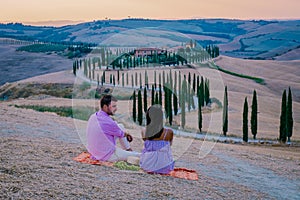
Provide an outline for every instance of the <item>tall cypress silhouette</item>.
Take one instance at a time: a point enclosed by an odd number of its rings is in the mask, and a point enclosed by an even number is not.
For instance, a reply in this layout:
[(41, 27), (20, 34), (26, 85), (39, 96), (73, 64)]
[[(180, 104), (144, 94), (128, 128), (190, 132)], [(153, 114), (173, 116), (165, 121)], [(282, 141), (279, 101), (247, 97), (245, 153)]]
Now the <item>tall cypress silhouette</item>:
[(174, 89), (173, 97), (173, 101), (174, 115), (177, 115), (178, 113), (178, 101), (176, 86)]
[(199, 95), (200, 101), (202, 106), (204, 106), (204, 98), (205, 100), (204, 93), (204, 83), (203, 76), (201, 76), (201, 82), (199, 88)]
[(139, 90), (138, 93), (138, 117), (137, 119), (139, 123), (139, 125), (142, 125), (143, 117), (143, 112), (142, 101), (142, 97), (141, 90)]
[(168, 112), (169, 124), (172, 125), (173, 118), (172, 105), (172, 91), (169, 87), (167, 90), (168, 90), (168, 103), (169, 101), (168, 106)]
[(160, 104), (159, 100), (159, 96), (157, 90), (155, 93), (155, 104)]
[(182, 83), (181, 96), (180, 100), (181, 98), (180, 106), (181, 104), (181, 126), (184, 130), (185, 124), (185, 101), (186, 91), (187, 83), (185, 78)]
[(154, 105), (155, 103), (155, 94), (154, 85), (152, 85), (151, 96), (151, 105)]
[(257, 131), (257, 125), (258, 127), (257, 122), (258, 124), (257, 117), (257, 109), (258, 111), (257, 98), (256, 92), (254, 89), (253, 94), (252, 104), (251, 117), (251, 130), (253, 137), (253, 139), (256, 139)]
[(134, 90), (133, 95), (133, 109), (132, 107), (133, 111), (132, 113), (133, 119), (133, 121), (136, 122), (136, 94)]
[(167, 100), (169, 99), (168, 95), (169, 97), (169, 91), (167, 85), (169, 84), (167, 83), (163, 86), (164, 94), (164, 104), (165, 114), (166, 120), (169, 116), (169, 110), (168, 110), (169, 108), (168, 103), (171, 103)]
[(247, 97), (246, 97), (244, 102), (243, 117), (243, 140), (244, 142), (248, 142), (248, 108)]
[(202, 130), (202, 109), (201, 105), (200, 98), (198, 98), (198, 127), (200, 134)]
[(288, 142), (290, 142), (290, 138), (292, 137), (293, 129), (293, 120), (292, 103), (292, 95), (290, 87), (289, 88), (288, 96), (287, 105), (287, 132)]
[(209, 83), (209, 79), (206, 78), (205, 80), (204, 89), (205, 87), (204, 92), (205, 94), (204, 95), (205, 99), (205, 103), (206, 105), (210, 103), (210, 96)]
[(279, 138), (280, 142), (281, 142), (285, 143), (286, 141), (287, 134), (286, 133), (287, 127), (286, 118), (287, 120), (286, 115), (287, 117), (286, 110), (286, 91), (285, 89), (282, 95), (282, 103), (281, 108), (280, 123)]
[(162, 104), (162, 89), (160, 84), (159, 89), (158, 102), (161, 106)]
[[(224, 98), (223, 105), (223, 134), (225, 137), (228, 131), (228, 101), (227, 86), (225, 86)], [(200, 103), (201, 105), (201, 102)]]
[(145, 85), (144, 90), (144, 105), (143, 103), (144, 107), (144, 112), (147, 112), (147, 108), (148, 110), (147, 106), (148, 108), (147, 101), (147, 90)]

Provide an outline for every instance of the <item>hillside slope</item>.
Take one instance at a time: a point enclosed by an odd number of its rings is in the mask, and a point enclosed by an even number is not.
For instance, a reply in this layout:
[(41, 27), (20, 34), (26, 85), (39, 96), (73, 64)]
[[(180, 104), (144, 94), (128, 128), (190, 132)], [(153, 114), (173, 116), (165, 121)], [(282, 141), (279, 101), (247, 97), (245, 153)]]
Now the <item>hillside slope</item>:
[[(298, 141), (300, 138), (300, 114), (300, 71), (299, 69), (300, 61), (273, 61), (251, 60), (245, 60), (223, 56), (219, 56), (215, 61), (217, 65), (227, 70), (241, 74), (249, 75), (262, 78), (265, 80), (265, 84), (259, 84), (251, 80), (237, 77), (220, 72), (224, 82), (224, 85), (228, 85), (229, 113), (229, 132), (241, 135), (242, 119), (242, 113), (244, 98), (248, 96), (249, 112), (251, 112), (252, 95), (254, 88), (257, 92), (259, 117), (258, 128), (258, 136), (263, 138), (272, 136), (274, 138), (279, 135), (279, 123), (281, 108), (281, 97), (283, 90), (288, 88), (290, 86), (292, 90), (293, 98), (294, 136)], [(250, 120), (250, 113), (248, 118)]]

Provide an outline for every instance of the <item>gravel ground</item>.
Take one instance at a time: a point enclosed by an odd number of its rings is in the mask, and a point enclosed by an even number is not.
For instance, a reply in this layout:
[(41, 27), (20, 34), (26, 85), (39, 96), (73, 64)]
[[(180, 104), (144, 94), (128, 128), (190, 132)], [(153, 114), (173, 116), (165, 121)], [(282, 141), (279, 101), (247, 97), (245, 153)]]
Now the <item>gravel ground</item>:
[[(184, 167), (197, 170), (199, 177), (199, 181), (193, 181), (157, 175), (152, 175), (139, 172), (126, 171), (111, 167), (89, 165), (75, 162), (71, 160), (85, 149), (77, 133), (73, 119), (61, 117), (51, 113), (42, 113), (31, 110), (17, 108), (9, 106), (26, 100), (10, 101), (12, 102), (0, 102), (1, 119), (0, 124), (0, 149), (1, 153), (0, 182), (0, 199), (85, 199), (299, 199), (300, 175), (299, 167), (300, 163), (299, 147), (283, 147), (225, 144), (217, 143), (209, 154), (203, 158), (199, 158), (199, 152), (204, 141), (194, 140), (179, 155), (175, 149), (176, 167)], [(142, 140), (136, 136), (132, 147), (136, 150), (142, 150)], [(181, 143), (185, 138), (176, 137), (174, 141)], [(51, 103), (51, 99), (45, 99), (45, 104)], [(52, 100), (57, 103), (57, 99)]]

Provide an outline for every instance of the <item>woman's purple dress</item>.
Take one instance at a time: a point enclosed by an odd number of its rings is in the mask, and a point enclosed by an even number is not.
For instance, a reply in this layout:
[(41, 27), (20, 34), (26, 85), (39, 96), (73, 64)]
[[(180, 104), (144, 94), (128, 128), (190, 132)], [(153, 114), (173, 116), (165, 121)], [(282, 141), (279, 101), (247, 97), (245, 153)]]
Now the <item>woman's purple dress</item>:
[(169, 141), (161, 140), (146, 140), (144, 143), (144, 148), (140, 157), (140, 166), (144, 171), (149, 172), (163, 174), (167, 174), (174, 169), (174, 162), (171, 150), (170, 142)]

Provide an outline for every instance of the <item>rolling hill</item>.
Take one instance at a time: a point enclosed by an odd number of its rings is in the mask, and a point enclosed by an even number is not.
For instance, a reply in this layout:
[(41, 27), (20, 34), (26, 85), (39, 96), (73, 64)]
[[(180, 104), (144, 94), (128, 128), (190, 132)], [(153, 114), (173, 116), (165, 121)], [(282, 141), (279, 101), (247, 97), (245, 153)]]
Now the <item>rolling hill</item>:
[[(300, 20), (289, 20), (285, 21), (243, 20), (215, 19), (166, 20), (138, 19), (124, 19), (122, 20), (105, 20), (89, 22), (59, 27), (35, 26), (24, 25), (20, 23), (0, 24), (0, 37), (12, 38), (24, 40), (38, 41), (57, 42), (85, 43), (102, 44), (106, 40), (115, 35), (121, 34), (125, 34), (124, 38), (130, 38), (132, 32), (138, 33), (142, 35), (149, 35), (149, 29), (155, 31), (151, 33), (151, 41), (145, 45), (160, 45), (162, 46), (170, 44), (170, 40), (174, 43), (182, 43), (189, 39), (196, 40), (198, 44), (205, 46), (208, 44), (217, 44), (220, 48), (221, 54), (233, 57), (257, 59), (299, 60), (300, 36)], [(150, 43), (155, 40), (157, 43)], [(117, 45), (128, 45), (128, 43), (124, 44)]]

